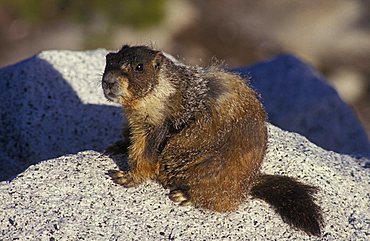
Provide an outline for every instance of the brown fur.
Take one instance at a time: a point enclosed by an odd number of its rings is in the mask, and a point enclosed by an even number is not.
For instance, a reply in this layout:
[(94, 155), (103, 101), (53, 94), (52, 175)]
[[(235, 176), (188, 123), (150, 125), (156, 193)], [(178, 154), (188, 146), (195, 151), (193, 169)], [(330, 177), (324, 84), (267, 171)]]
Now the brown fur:
[[(203, 68), (187, 66), (178, 62), (170, 56), (143, 46), (130, 47), (125, 45), (119, 52), (107, 54), (107, 63), (103, 78), (103, 88), (107, 99), (120, 103), (124, 107), (129, 125), (128, 159), (130, 171), (112, 171), (111, 176), (115, 182), (128, 187), (137, 185), (146, 180), (155, 180), (170, 190), (170, 199), (183, 205), (189, 205), (221, 212), (236, 210), (250, 193), (267, 201), (273, 200), (265, 197), (270, 192), (275, 193), (269, 186), (271, 182), (264, 182), (259, 170), (266, 151), (267, 139), (266, 115), (256, 93), (237, 75), (226, 72), (215, 67)], [(292, 220), (291, 224), (315, 235), (320, 233), (321, 214), (319, 209), (311, 214), (302, 207), (298, 211), (307, 212), (316, 223), (318, 228), (305, 229), (306, 222), (299, 226)], [(280, 206), (284, 201), (284, 192), (280, 203), (274, 200), (273, 204)], [(310, 193), (306, 201), (312, 206), (313, 202)], [(285, 213), (289, 211), (283, 208), (279, 213), (285, 218)], [(285, 185), (293, 188), (302, 189), (300, 185)], [(289, 183), (290, 179), (286, 177), (283, 181)], [(263, 188), (269, 192), (257, 192)]]

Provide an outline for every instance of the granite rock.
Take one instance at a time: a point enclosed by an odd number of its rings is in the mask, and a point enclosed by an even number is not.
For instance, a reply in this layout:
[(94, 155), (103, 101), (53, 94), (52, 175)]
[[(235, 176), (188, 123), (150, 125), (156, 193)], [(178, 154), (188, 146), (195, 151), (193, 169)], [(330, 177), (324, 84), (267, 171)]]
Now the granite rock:
[[(4, 171), (0, 171), (0, 180), (7, 180), (20, 173), (30, 165), (52, 158), (85, 150), (101, 151), (108, 145), (119, 139), (122, 122), (121, 110), (118, 106), (109, 102), (104, 98), (100, 84), (101, 76), (104, 70), (106, 49), (85, 52), (61, 51), (49, 51), (43, 52), (27, 60), (0, 70), (0, 148), (5, 157), (0, 159), (0, 165)], [(281, 128), (300, 133), (324, 148), (347, 154), (369, 156), (370, 145), (363, 128), (347, 105), (342, 101), (334, 90), (311, 68), (294, 57), (287, 55), (244, 69), (236, 69), (242, 74), (250, 76), (252, 85), (260, 92), (271, 122)]]
[[(104, 67), (106, 49), (84, 52), (62, 51), (49, 51), (43, 52), (27, 60), (0, 70), (0, 155), (0, 180), (7, 180), (22, 172), (30, 165), (52, 158), (85, 150), (101, 151), (108, 145), (120, 138), (120, 129), (122, 125), (121, 108), (105, 100), (101, 89), (100, 82)], [(363, 128), (348, 106), (342, 101), (334, 90), (310, 67), (294, 57), (287, 55), (247, 68), (234, 70), (251, 77), (251, 83), (260, 92), (271, 122), (284, 129), (302, 134), (318, 145), (330, 150), (353, 155), (369, 156), (370, 145)]]
[(325, 223), (321, 238), (311, 237), (302, 232), (291, 228), (264, 202), (256, 199), (251, 199), (240, 206), (236, 212), (222, 214), (210, 212), (189, 207), (179, 207), (170, 201), (166, 195), (169, 192), (153, 182), (148, 182), (137, 187), (127, 189), (113, 183), (106, 174), (107, 170), (117, 167), (112, 160), (94, 151), (86, 151), (45, 161), (30, 167), (11, 182), (1, 182), (0, 187), (0, 236), (5, 240), (17, 239), (22, 240), (192, 240), (369, 240), (370, 231), (370, 169), (364, 169), (361, 163), (349, 156), (323, 150), (298, 134), (286, 132), (270, 124), (268, 150), (263, 167), (263, 172), (270, 174), (281, 174), (295, 177), (306, 183), (320, 187), (316, 202), (323, 208)]
[[(237, 212), (222, 214), (191, 208), (178, 207), (166, 197), (167, 191), (152, 181), (134, 188), (126, 189), (114, 184), (106, 174), (107, 170), (117, 167), (114, 161), (98, 152), (119, 138), (122, 120), (120, 107), (104, 100), (100, 85), (100, 79), (103, 71), (106, 49), (86, 52), (54, 51), (44, 52), (23, 62), (0, 70), (0, 180), (8, 180), (0, 183), (0, 238), (6, 240), (14, 239), (25, 240), (124, 240), (269, 240), (318, 240), (286, 225), (266, 203), (252, 199), (240, 206)], [(333, 90), (309, 67), (292, 56), (283, 56), (239, 71), (251, 77), (252, 85), (261, 92), (262, 98), (272, 122), (283, 127), (294, 127), (293, 131), (300, 132), (323, 147), (352, 155), (361, 154), (361, 159), (324, 150), (298, 134), (284, 131), (269, 124), (269, 145), (263, 168), (266, 173), (294, 176), (304, 182), (321, 188), (316, 201), (323, 207), (325, 222), (321, 240), (368, 240), (370, 235), (370, 176), (369, 161), (366, 157), (369, 144), (364, 131), (354, 115)], [(311, 139), (318, 136), (318, 141)]]
[(89, 52), (52, 51), (42, 53), (36, 56), (12, 66), (7, 67), (0, 70), (0, 112), (1, 116), (0, 123), (0, 150), (10, 158), (17, 161), (19, 166), (0, 158), (0, 166), (12, 165), (16, 172), (11, 174), (0, 171), (0, 180), (6, 180), (19, 173), (30, 165), (41, 161), (71, 153), (76, 153), (83, 150), (102, 150), (108, 145), (120, 138), (119, 129), (122, 124), (121, 110), (118, 106), (108, 102), (104, 97), (101, 89), (100, 82), (105, 62), (105, 49)]

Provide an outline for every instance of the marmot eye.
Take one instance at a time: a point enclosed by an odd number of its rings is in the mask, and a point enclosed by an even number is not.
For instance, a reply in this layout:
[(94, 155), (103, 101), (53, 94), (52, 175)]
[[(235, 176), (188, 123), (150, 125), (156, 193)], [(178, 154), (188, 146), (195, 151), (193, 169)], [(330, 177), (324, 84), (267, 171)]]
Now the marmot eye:
[(141, 64), (137, 64), (135, 68), (135, 71), (139, 71), (140, 72), (144, 70), (144, 65), (140, 63)]

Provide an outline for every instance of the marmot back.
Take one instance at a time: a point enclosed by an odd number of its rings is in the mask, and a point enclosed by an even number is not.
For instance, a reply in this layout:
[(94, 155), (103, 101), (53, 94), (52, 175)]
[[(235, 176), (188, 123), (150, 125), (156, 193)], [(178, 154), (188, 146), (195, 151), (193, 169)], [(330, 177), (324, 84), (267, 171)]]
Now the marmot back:
[(292, 178), (280, 176), (262, 175), (259, 170), (266, 151), (267, 140), (266, 115), (256, 93), (239, 76), (212, 66), (207, 68), (194, 67), (183, 64), (167, 54), (142, 46), (130, 47), (126, 45), (116, 53), (109, 53), (102, 83), (104, 93), (107, 99), (122, 104), (129, 124), (127, 141), (109, 148), (108, 151), (128, 152), (129, 171), (111, 171), (110, 175), (115, 182), (127, 187), (138, 185), (147, 179), (155, 180), (170, 190), (169, 196), (171, 200), (182, 205), (191, 205), (220, 212), (236, 210), (249, 194), (269, 202), (287, 223), (299, 228), (310, 234), (319, 235), (322, 222), (321, 210), (313, 201), (314, 187), (305, 185)]

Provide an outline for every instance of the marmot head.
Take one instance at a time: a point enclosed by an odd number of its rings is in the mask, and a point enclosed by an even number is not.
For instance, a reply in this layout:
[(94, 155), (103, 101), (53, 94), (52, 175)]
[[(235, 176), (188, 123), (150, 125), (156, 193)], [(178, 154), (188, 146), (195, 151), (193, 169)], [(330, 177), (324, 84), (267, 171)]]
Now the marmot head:
[(153, 50), (145, 46), (136, 46), (132, 47), (125, 45), (117, 52), (112, 52), (106, 55), (106, 65), (102, 81), (102, 85), (105, 97), (109, 100), (119, 103), (125, 106), (129, 106), (134, 102), (142, 98), (152, 91), (158, 83), (158, 77), (161, 65), (164, 59), (162, 52)]

